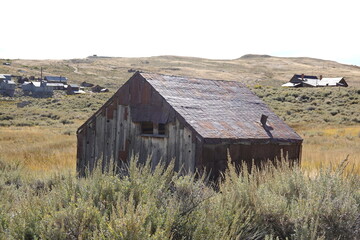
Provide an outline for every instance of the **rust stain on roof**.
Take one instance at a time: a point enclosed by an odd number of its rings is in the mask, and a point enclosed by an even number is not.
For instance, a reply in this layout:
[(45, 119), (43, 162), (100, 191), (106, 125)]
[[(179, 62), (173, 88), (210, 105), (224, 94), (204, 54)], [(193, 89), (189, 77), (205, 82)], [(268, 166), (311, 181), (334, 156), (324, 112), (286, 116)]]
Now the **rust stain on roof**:
[[(202, 79), (146, 73), (140, 73), (165, 99), (185, 120), (191, 126), (205, 139), (271, 139), (291, 141), (302, 141), (301, 137), (274, 113), (269, 109), (265, 103), (240, 82)], [(260, 122), (262, 113), (268, 117), (267, 122), (267, 126), (263, 126)]]

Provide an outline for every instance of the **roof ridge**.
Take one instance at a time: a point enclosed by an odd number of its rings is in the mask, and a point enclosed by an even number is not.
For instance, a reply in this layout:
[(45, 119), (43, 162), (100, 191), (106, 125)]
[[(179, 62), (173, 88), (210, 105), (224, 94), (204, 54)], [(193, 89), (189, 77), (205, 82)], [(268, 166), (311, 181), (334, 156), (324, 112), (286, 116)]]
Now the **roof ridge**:
[(243, 83), (238, 81), (232, 80), (215, 79), (203, 78), (193, 77), (189, 76), (177, 75), (171, 75), (159, 73), (149, 72), (145, 72), (141, 71), (143, 72), (139, 72), (139, 74), (146, 78), (146, 77), (141, 74), (145, 73), (143, 74), (157, 75), (171, 77), (177, 78), (192, 79), (207, 81), (210, 81), (217, 82), (215, 81), (235, 83), (247, 88), (247, 86)]

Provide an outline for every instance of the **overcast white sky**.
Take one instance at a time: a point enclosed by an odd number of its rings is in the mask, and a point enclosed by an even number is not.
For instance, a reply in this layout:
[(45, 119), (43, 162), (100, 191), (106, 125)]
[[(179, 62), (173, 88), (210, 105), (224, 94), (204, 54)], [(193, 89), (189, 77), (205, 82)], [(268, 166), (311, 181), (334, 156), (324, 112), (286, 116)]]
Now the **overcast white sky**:
[(93, 54), (104, 56), (127, 57), (143, 57), (165, 55), (191, 56), (218, 59), (234, 59), (248, 53), (298, 57), (305, 56), (333, 60), (344, 63), (360, 65), (360, 1), (352, 0), (301, 0), (296, 1), (286, 0), (221, 0), (217, 1), (187, 0), (103, 0), (99, 1), (87, 0), (0, 0), (1, 27), (0, 50), (0, 58), (45, 59), (58, 59), (83, 58)]

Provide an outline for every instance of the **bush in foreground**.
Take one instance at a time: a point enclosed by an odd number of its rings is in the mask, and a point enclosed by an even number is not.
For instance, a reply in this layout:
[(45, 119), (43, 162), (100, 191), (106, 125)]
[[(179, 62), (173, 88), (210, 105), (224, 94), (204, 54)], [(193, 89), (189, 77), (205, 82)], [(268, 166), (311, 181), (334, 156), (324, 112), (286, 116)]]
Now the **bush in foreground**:
[(216, 190), (202, 178), (191, 176), (182, 176), (161, 166), (152, 171), (149, 165), (141, 166), (131, 163), (128, 176), (122, 178), (97, 171), (86, 178), (80, 179), (70, 175), (56, 175), (47, 179), (32, 179), (17, 165), (10, 165), (0, 162), (0, 239), (356, 239), (360, 233), (360, 180), (358, 175), (348, 174), (344, 177), (342, 165), (336, 171), (322, 170), (316, 176), (308, 177), (300, 168), (290, 168), (285, 164), (281, 164), (276, 168), (271, 165), (265, 166), (263, 170), (249, 173), (244, 165), (240, 173), (230, 164), (223, 180), (217, 184)]

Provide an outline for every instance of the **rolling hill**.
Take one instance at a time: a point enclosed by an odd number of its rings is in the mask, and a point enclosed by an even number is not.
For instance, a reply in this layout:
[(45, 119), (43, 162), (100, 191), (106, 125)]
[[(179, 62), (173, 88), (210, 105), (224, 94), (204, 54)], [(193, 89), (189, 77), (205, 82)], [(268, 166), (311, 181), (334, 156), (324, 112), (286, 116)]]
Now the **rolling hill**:
[[(218, 60), (188, 57), (170, 56), (161, 56), (141, 58), (126, 58), (92, 57), (81, 59), (59, 60), (0, 60), (0, 73), (6, 73), (16, 75), (40, 77), (40, 69), (43, 68), (43, 75), (59, 75), (68, 77), (72, 83), (79, 83), (83, 81), (91, 82), (95, 84), (99, 84), (114, 90), (123, 84), (133, 73), (136, 70), (176, 75), (215, 79), (233, 80), (242, 82), (250, 86), (256, 85), (275, 86), (279, 86), (283, 83), (287, 82), (295, 73), (301, 74), (302, 73), (319, 76), (321, 74), (325, 77), (345, 77), (350, 86), (360, 87), (360, 66), (342, 64), (332, 61), (302, 57), (298, 58), (287, 58), (264, 55), (255, 55), (249, 54), (233, 60)], [(2, 65), (2, 62), (11, 62), (10, 66)]]

